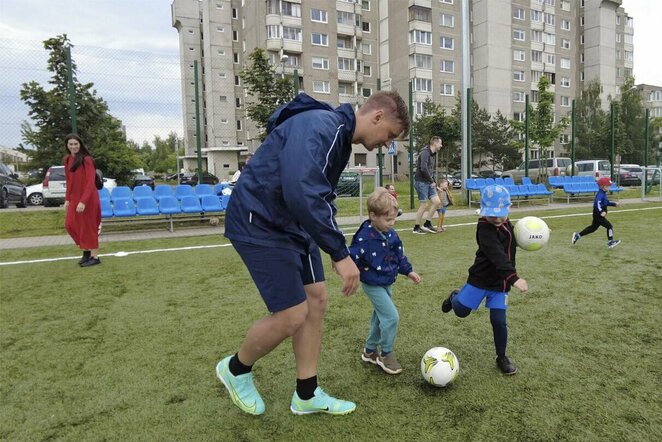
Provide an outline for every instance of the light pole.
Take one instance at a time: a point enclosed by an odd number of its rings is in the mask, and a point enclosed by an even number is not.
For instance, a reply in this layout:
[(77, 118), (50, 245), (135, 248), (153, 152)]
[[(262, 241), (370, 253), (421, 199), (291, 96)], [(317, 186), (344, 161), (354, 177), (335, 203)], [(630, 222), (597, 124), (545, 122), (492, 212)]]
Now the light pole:
[(289, 57), (288, 55), (284, 54), (280, 57), (281, 75), (281, 79), (284, 79), (284, 66), (287, 61), (288, 61)]

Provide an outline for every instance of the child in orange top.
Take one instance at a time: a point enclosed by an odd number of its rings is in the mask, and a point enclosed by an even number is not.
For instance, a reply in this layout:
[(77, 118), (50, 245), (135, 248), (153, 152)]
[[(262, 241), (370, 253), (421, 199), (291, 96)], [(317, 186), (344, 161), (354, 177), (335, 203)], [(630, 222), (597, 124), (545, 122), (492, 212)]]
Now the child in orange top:
[(439, 185), (437, 188), (438, 195), (441, 205), (438, 209), (438, 214), (437, 229), (440, 233), (444, 231), (443, 224), (447, 207), (454, 204), (452, 193), (449, 187), (449, 183), (447, 179), (441, 178), (439, 181)]

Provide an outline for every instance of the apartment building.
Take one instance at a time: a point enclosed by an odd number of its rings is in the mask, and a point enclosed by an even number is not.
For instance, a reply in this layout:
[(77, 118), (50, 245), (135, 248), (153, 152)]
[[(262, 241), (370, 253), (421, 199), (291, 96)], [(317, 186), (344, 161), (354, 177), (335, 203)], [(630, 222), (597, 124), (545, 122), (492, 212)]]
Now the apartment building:
[[(222, 178), (236, 170), (239, 152), (252, 151), (258, 147), (257, 131), (244, 114), (243, 105), (246, 98), (239, 74), (252, 50), (257, 47), (263, 48), (278, 75), (297, 76), (299, 88), (317, 99), (335, 104), (348, 103), (359, 106), (377, 89), (396, 89), (406, 98), (411, 81), (415, 114), (420, 115), (427, 98), (450, 110), (455, 106), (457, 94), (461, 91), (462, 65), (462, 0), (174, 0), (172, 4), (172, 24), (180, 32), (184, 113), (188, 157), (193, 157), (196, 145), (193, 61), (198, 59), (201, 109), (201, 143), (207, 156), (209, 170)], [(523, 119), (526, 94), (534, 106), (537, 101), (537, 83), (543, 75), (549, 79), (557, 117), (569, 115), (572, 101), (586, 82), (596, 78), (602, 83), (605, 107), (609, 96), (617, 96), (619, 87), (627, 76), (632, 74), (633, 24), (618, 0), (470, 0), (470, 46), (471, 83), (474, 99), (492, 114), (498, 110), (514, 119)], [(408, 169), (404, 146), (399, 146), (396, 158), (386, 157), (386, 170)], [(376, 165), (376, 156), (358, 147), (349, 165)], [(559, 155), (567, 151), (569, 129), (548, 154)], [(540, 154), (534, 146), (529, 156), (534, 159)]]

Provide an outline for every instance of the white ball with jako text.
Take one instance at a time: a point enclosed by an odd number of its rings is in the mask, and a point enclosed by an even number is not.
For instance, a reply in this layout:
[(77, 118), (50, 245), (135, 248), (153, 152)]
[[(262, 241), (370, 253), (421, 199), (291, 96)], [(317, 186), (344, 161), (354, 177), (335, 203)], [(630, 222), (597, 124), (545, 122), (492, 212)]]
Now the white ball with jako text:
[(536, 251), (541, 249), (549, 242), (550, 236), (550, 230), (546, 223), (540, 218), (532, 216), (521, 218), (514, 226), (514, 234), (518, 246), (524, 250), (529, 251)]

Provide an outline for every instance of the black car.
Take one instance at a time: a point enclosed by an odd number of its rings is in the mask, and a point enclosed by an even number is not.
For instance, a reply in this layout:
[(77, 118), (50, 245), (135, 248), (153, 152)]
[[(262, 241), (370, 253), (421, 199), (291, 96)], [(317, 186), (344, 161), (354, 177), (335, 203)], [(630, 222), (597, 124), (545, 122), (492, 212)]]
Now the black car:
[(27, 207), (27, 199), (25, 185), (18, 180), (18, 175), (3, 163), (0, 163), (0, 208), (7, 208), (10, 204), (14, 204), (18, 207)]
[[(183, 173), (180, 179), (180, 184), (185, 184), (189, 185), (194, 186), (198, 184), (198, 176), (197, 172), (186, 172), (188, 173)], [(215, 185), (220, 181), (216, 176), (212, 174), (207, 172), (202, 172), (202, 183), (205, 184)]]
[(154, 189), (155, 185), (155, 181), (154, 178), (146, 175), (143, 175), (139, 174), (134, 176), (133, 180), (133, 184), (134, 188), (142, 185), (146, 185), (153, 189)]
[(641, 180), (635, 173), (623, 170), (621, 170), (616, 179), (616, 184), (620, 186), (641, 186)]

